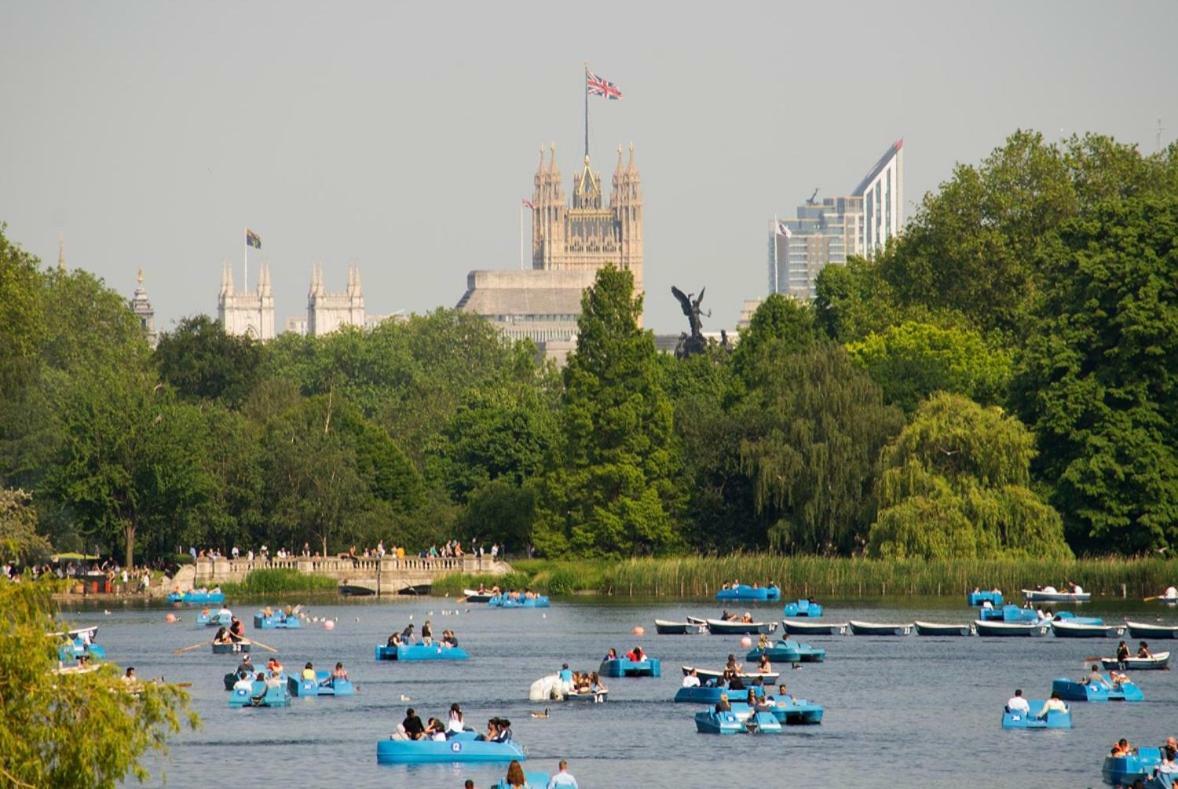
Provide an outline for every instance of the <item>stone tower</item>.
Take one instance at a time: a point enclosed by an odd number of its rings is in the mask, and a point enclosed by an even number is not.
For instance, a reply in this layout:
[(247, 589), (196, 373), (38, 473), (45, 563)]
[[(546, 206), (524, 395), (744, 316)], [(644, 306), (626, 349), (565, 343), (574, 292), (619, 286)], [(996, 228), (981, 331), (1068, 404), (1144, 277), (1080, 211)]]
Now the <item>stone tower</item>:
[(227, 261), (223, 269), (221, 284), (218, 300), (218, 318), (227, 334), (248, 336), (261, 342), (275, 338), (275, 316), (270, 273), (268, 263), (263, 262), (259, 271), (258, 284), (255, 294), (236, 294), (232, 272)]
[(307, 333), (311, 336), (321, 336), (337, 330), (343, 326), (355, 326), (363, 328), (365, 324), (365, 305), (358, 267), (354, 264), (349, 266), (348, 270), (346, 291), (342, 293), (329, 293), (324, 290), (322, 267), (318, 264), (314, 264), (308, 295), (307, 318)]
[[(158, 341), (158, 336), (154, 324), (154, 310), (143, 284), (143, 271), (139, 268), (137, 276), (137, 286), (133, 294), (130, 304), (132, 310), (139, 320), (150, 347), (155, 348)], [(64, 255), (59, 252), (59, 267), (64, 268)]]
[(567, 207), (555, 158), (555, 146), (552, 146), (547, 164), (541, 147), (539, 164), (534, 177), (533, 208), (533, 269), (595, 271), (610, 263), (633, 273), (636, 293), (643, 292), (642, 196), (633, 146), (630, 147), (628, 162), (623, 167), (623, 149), (619, 147), (608, 206), (605, 205), (600, 175), (591, 168), (588, 155), (573, 185), (572, 205)]

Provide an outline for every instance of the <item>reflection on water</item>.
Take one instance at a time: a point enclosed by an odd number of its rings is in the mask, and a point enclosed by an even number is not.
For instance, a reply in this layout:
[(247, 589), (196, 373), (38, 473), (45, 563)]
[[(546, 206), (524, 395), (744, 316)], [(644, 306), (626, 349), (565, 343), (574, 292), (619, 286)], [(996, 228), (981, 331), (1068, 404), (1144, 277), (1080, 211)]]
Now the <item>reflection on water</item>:
[[(1081, 676), (1085, 658), (1114, 652), (1115, 640), (817, 637), (806, 639), (827, 649), (827, 663), (781, 668), (792, 692), (826, 706), (821, 727), (788, 728), (781, 737), (697, 735), (690, 706), (673, 704), (681, 663), (720, 667), (730, 652), (742, 658), (739, 636), (654, 636), (653, 620), (717, 614), (715, 603), (558, 601), (548, 610), (498, 610), (434, 597), (403, 602), (317, 604), (312, 613), (338, 618), (335, 630), (262, 631), (261, 640), (278, 648), (289, 670), (310, 660), (323, 669), (342, 659), (359, 689), (356, 698), (295, 698), (288, 709), (228, 709), (221, 676), (236, 666), (236, 658), (199, 651), (173, 657), (172, 650), (212, 635), (193, 624), (195, 610), (185, 610), (181, 624), (164, 625), (162, 609), (78, 610), (72, 621), (100, 624), (99, 639), (113, 661), (136, 667), (140, 676), (192, 682), (193, 702), (205, 726), (174, 739), (169, 758), (150, 762), (174, 787), (207, 786), (214, 776), (242, 776), (251, 785), (458, 788), (468, 776), (481, 788), (503, 775), (503, 768), (483, 765), (377, 766), (374, 747), (413, 705), (423, 716), (443, 716), (452, 701), (461, 702), (470, 723), (480, 727), (492, 716), (508, 717), (529, 754), (528, 769), (553, 772), (559, 758), (566, 758), (583, 788), (805, 785), (1047, 787), (1100, 785), (1100, 765), (1109, 745), (1120, 736), (1146, 745), (1178, 732), (1178, 683), (1173, 672), (1141, 672), (1133, 676), (1147, 696), (1145, 704), (1074, 704), (1072, 731), (1005, 732), (1000, 728), (1001, 706), (1016, 686), (1033, 698), (1045, 697), (1054, 676)], [(532, 681), (568, 662), (575, 668), (595, 669), (609, 647), (627, 648), (637, 643), (663, 662), (663, 678), (610, 680), (607, 704), (549, 705), (550, 718), (533, 720), (526, 692)], [(411, 620), (418, 624), (431, 617), (435, 631), (453, 627), (473, 657), (468, 663), (375, 663), (372, 647)], [(969, 621), (972, 611), (952, 599), (826, 600), (826, 619)], [(1178, 623), (1178, 611), (1137, 602), (1087, 604), (1082, 612), (1118, 622), (1124, 617)], [(780, 606), (763, 605), (756, 618), (780, 618)], [(650, 631), (639, 639), (629, 633), (636, 624)]]

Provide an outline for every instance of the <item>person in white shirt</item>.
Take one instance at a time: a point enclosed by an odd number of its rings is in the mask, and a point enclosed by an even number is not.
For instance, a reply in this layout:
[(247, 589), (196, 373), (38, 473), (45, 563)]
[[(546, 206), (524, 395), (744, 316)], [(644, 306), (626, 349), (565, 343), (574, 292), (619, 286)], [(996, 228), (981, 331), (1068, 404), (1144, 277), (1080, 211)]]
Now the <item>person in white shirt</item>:
[(1038, 719), (1045, 719), (1051, 711), (1063, 712), (1067, 712), (1067, 705), (1062, 701), (1057, 693), (1053, 693), (1036, 716)]
[(238, 680), (234, 683), (233, 688), (236, 691), (243, 691), (252, 693), (253, 685), (253, 680), (248, 673), (242, 672), (239, 676)]
[(1030, 713), (1030, 709), (1028, 701), (1023, 697), (1021, 689), (1016, 689), (1014, 696), (1010, 698), (1006, 704), (1007, 711), (1012, 712), (1019, 712), (1025, 715)]
[(568, 772), (568, 761), (563, 759), (559, 761), (558, 771), (549, 781), (547, 785), (547, 789), (578, 789), (578, 785), (576, 780), (572, 774)]
[(684, 676), (682, 683), (682, 687), (687, 688), (696, 687), (700, 687), (700, 680), (696, 670), (694, 668), (688, 675)]

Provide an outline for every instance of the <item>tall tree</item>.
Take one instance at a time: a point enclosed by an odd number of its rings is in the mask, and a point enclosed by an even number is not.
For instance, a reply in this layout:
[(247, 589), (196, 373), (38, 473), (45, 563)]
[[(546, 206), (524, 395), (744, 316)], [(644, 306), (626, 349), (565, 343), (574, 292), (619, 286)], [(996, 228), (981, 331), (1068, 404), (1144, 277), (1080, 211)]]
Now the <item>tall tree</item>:
[(4, 232), (5, 226), (0, 222), (0, 400), (11, 398), (33, 376), (40, 365), (40, 353), (46, 331), (44, 312), (45, 287), (37, 259), (9, 241)]
[(162, 334), (154, 354), (162, 379), (171, 385), (181, 397), (191, 400), (219, 400), (231, 407), (238, 407), (252, 390), (258, 378), (263, 356), (263, 346), (248, 337), (227, 334), (220, 323), (203, 314), (183, 320), (175, 330)]
[(37, 532), (37, 517), (29, 495), (21, 490), (0, 488), (0, 561), (29, 564), (47, 559), (51, 549), (49, 542)]
[(740, 340), (732, 356), (732, 366), (738, 378), (751, 388), (764, 383), (764, 376), (775, 358), (806, 349), (818, 341), (821, 336), (812, 305), (775, 293), (765, 299), (753, 314), (748, 329), (741, 332)]
[(565, 385), (560, 443), (553, 466), (542, 481), (535, 536), (537, 548), (546, 554), (630, 555), (660, 551), (676, 544), (674, 523), (680, 507), (677, 458), (672, 427), (672, 405), (664, 389), (652, 334), (638, 327), (643, 300), (634, 294), (632, 273), (609, 267), (599, 270), (594, 285), (583, 293), (577, 346), (564, 371)]
[(1089, 215), (1069, 222), (1040, 258), (1045, 284), (1036, 308), (1034, 330), (1019, 364), (1015, 382), (1016, 400), (1021, 414), (1037, 433), (1040, 453), (1036, 467), (1041, 478), (1054, 486), (1052, 501), (1063, 515), (1072, 544), (1085, 548), (1128, 552), (1178, 546), (1178, 193), (1164, 198), (1142, 197), (1108, 201)]
[(902, 558), (989, 558), (1001, 555), (1029, 557), (1070, 557), (1059, 515), (1030, 490), (1029, 464), (1034, 455), (1033, 436), (1019, 421), (995, 408), (984, 408), (962, 396), (938, 393), (922, 403), (910, 424), (883, 450), (878, 516), (870, 531), (870, 550), (873, 555)]

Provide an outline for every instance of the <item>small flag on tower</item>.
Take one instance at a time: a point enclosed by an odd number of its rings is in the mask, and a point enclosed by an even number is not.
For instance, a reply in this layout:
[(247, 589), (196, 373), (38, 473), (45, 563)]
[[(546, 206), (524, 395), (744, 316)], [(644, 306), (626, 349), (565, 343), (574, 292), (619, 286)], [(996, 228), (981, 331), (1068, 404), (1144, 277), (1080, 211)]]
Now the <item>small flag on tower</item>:
[(525, 198), (521, 199), (522, 205), (530, 210), (534, 210), (535, 206), (532, 202)]
[(615, 84), (597, 76), (586, 68), (587, 91), (589, 95), (600, 96), (604, 97), (609, 100), (621, 100), (622, 94)]
[(260, 250), (262, 246), (260, 235), (247, 228), (246, 231), (246, 245)]
[(788, 226), (782, 221), (778, 221), (777, 226), (777, 235), (783, 236), (787, 239), (791, 238), (792, 232)]

